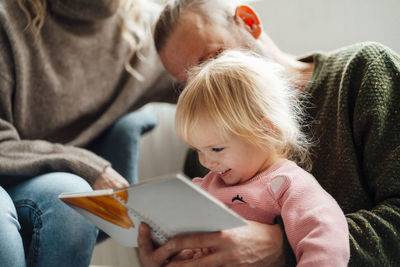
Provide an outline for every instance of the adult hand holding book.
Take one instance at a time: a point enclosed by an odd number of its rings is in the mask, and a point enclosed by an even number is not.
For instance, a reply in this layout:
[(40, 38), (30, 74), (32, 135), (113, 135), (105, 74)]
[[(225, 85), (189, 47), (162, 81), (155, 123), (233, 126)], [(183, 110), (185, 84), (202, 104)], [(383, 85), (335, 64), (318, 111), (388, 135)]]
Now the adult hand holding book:
[(109, 188), (118, 188), (130, 186), (127, 180), (123, 177), (115, 170), (110, 166), (107, 166), (104, 170), (99, 177), (98, 177), (93, 185), (93, 189), (96, 190), (104, 189)]

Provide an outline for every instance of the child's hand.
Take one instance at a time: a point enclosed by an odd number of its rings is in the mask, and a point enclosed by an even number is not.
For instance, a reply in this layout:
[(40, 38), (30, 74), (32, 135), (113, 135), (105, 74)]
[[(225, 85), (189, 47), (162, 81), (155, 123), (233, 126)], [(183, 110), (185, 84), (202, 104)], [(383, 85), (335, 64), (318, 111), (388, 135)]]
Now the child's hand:
[(200, 248), (196, 249), (185, 249), (173, 257), (172, 256), (171, 261), (182, 261), (192, 259), (196, 259), (207, 255), (211, 253), (211, 250), (207, 248)]
[(171, 258), (170, 261), (181, 261), (188, 260), (193, 258), (195, 254), (195, 250), (189, 249), (185, 249), (183, 250)]
[(193, 252), (194, 254), (192, 258), (196, 259), (199, 258), (200, 258), (207, 255), (211, 253), (211, 249), (205, 248), (201, 248), (197, 249), (194, 249)]

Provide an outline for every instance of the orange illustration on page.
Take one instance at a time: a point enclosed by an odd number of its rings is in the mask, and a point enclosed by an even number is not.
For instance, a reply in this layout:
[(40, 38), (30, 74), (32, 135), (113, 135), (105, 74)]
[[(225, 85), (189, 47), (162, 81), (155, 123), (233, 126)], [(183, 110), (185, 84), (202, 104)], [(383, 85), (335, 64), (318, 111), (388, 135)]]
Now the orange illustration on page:
[(130, 218), (126, 207), (118, 201), (117, 202), (116, 197), (126, 204), (128, 199), (128, 193), (126, 190), (122, 190), (113, 193), (110, 195), (88, 196), (84, 197), (64, 198), (63, 200), (68, 203), (72, 204), (80, 208), (84, 209), (105, 220), (128, 230), (131, 227), (135, 228), (134, 224)]

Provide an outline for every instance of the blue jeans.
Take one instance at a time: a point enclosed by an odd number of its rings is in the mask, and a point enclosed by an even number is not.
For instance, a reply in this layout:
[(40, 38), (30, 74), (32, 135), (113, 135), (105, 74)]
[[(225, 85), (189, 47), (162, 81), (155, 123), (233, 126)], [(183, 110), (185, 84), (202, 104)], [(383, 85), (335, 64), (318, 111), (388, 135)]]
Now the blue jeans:
[(157, 123), (157, 117), (154, 113), (142, 110), (138, 110), (130, 113), (122, 117), (118, 120), (108, 129), (88, 146), (87, 149), (92, 151), (110, 162), (115, 170), (125, 177), (130, 184), (138, 183), (138, 175), (137, 168), (139, 153), (139, 146), (141, 135), (153, 129)]
[(98, 231), (96, 227), (71, 208), (58, 199), (58, 195), (63, 192), (79, 192), (92, 190), (90, 185), (80, 177), (70, 173), (55, 172), (38, 176), (13, 186), (4, 188), (0, 187), (0, 266), (89, 266)]
[[(75, 211), (58, 199), (58, 195), (63, 192), (80, 192), (92, 190), (89, 184), (81, 177), (68, 173), (55, 172), (35, 177), (10, 187), (0, 188), (0, 267), (5, 266), (71, 266), (76, 267), (89, 265), (98, 232), (96, 227)], [(90, 150), (110, 161), (114, 169), (127, 179), (131, 184), (137, 182), (137, 166), (140, 136), (155, 127), (157, 120), (155, 114), (143, 111), (136, 111), (126, 115), (117, 121), (107, 130), (87, 147)]]

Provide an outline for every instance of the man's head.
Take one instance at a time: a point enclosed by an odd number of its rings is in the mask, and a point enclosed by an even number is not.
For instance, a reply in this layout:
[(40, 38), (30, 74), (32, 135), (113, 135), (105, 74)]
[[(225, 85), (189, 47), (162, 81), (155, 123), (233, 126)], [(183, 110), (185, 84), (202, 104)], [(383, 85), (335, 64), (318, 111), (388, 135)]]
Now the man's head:
[(258, 40), (262, 32), (261, 24), (257, 15), (249, 6), (237, 6), (236, 1), (230, 0), (171, 0), (168, 1), (157, 22), (155, 28), (154, 37), (156, 48), (166, 69), (181, 82), (186, 81), (187, 75), (186, 73), (191, 67), (218, 55), (221, 51), (231, 48), (248, 48), (259, 53), (264, 54)]

